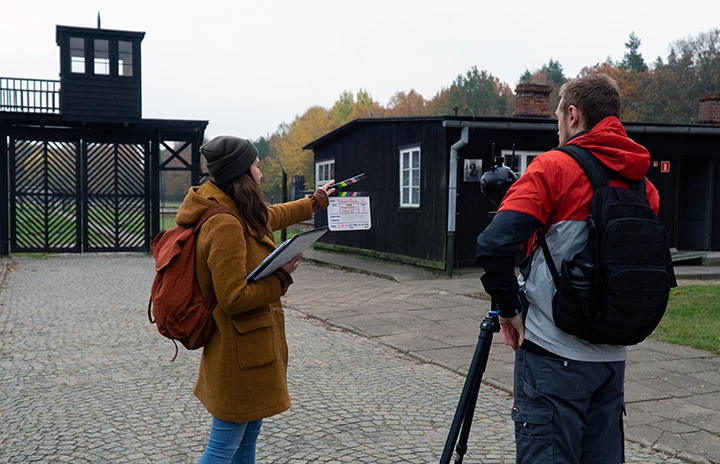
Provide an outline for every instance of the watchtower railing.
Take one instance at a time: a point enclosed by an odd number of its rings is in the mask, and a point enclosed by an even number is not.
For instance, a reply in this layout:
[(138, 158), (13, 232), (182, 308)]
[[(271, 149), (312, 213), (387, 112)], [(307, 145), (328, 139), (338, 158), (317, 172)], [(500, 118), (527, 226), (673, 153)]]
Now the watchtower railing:
[(0, 111), (7, 112), (35, 113), (60, 114), (60, 81), (35, 79), (30, 79), (10, 78), (0, 77)]

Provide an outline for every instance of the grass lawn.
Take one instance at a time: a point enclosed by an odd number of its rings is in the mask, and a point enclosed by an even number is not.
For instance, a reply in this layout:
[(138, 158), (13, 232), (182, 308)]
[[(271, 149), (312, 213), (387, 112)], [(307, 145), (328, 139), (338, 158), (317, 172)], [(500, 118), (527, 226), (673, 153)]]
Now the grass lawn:
[[(46, 232), (46, 211), (42, 206), (33, 202), (26, 202), (17, 205), (16, 214), (16, 238), (22, 243), (43, 243)], [(50, 231), (51, 242), (68, 239), (72, 240), (76, 229), (75, 211), (72, 207), (65, 211), (51, 210), (47, 211), (47, 219)]]
[(161, 223), (160, 225), (160, 229), (163, 230), (168, 230), (176, 226), (177, 225), (175, 221), (175, 216), (165, 216), (160, 218)]
[[(287, 239), (289, 239), (302, 232), (302, 229), (296, 227), (290, 226), (292, 227), (287, 228)], [(274, 231), (274, 235), (275, 241), (278, 245), (282, 243), (281, 238), (281, 232), (279, 229), (278, 231)]]
[(161, 201), (160, 205), (161, 207), (170, 208), (179, 208), (179, 207), (182, 203), (182, 201)]
[(678, 287), (671, 290), (669, 305), (663, 319), (653, 335), (654, 339), (674, 344), (689, 346), (694, 348), (711, 352), (720, 356), (720, 286), (714, 285), (694, 285)]
[[(175, 220), (175, 216), (168, 216), (166, 217), (161, 217), (161, 230), (168, 230), (176, 226)], [(292, 226), (287, 229), (287, 239), (289, 239), (301, 232), (303, 230), (297, 227)], [(278, 245), (282, 243), (281, 238), (281, 231), (277, 230), (279, 231), (274, 231), (274, 235), (275, 241)]]

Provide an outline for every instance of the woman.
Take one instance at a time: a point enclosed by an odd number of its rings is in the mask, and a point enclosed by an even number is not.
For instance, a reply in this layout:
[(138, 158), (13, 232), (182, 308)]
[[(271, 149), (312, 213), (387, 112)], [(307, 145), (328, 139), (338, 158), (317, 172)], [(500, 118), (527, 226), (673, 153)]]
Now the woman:
[(291, 406), (286, 380), (288, 353), (285, 337), (284, 316), (280, 298), (292, 283), (291, 273), (297, 268), (300, 256), (273, 274), (250, 284), (244, 279), (276, 246), (271, 232), (311, 218), (313, 212), (327, 207), (329, 194), (334, 192), (329, 183), (317, 190), (308, 198), (269, 207), (265, 205), (259, 183), (262, 178), (256, 148), (249, 140), (220, 135), (201, 147), (212, 180), (190, 190), (177, 213), (177, 224), (193, 225), (207, 209), (219, 205), (229, 207), (239, 214), (241, 221), (229, 214), (219, 214), (210, 218), (199, 231), (196, 243), (196, 276), (204, 296), (214, 289), (218, 303), (213, 313), (218, 329), (209, 344), (204, 347), (194, 393), (213, 417), (209, 443), (199, 463), (254, 463), (256, 442), (263, 419), (286, 410)]

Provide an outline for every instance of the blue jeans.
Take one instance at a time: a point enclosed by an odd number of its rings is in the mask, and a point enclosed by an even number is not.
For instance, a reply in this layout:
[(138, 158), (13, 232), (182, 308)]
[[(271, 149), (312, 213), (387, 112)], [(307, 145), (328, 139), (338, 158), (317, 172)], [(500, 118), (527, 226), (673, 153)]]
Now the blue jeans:
[(198, 464), (254, 464), (256, 453), (256, 441), (262, 425), (262, 419), (248, 422), (238, 423), (229, 422), (213, 417), (211, 431), (207, 447)]
[(624, 408), (624, 382), (625, 362), (583, 362), (559, 359), (538, 354), (519, 347), (515, 355), (514, 401), (512, 416), (515, 423), (516, 449), (516, 463), (521, 464), (616, 464), (624, 462), (622, 415)]

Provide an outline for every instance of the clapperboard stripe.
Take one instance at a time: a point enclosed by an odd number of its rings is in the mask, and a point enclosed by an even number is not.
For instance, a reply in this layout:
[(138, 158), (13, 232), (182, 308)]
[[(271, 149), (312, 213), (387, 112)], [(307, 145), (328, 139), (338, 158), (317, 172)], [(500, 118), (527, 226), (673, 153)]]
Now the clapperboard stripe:
[(361, 173), (363, 174), (360, 174), (345, 180), (337, 183), (331, 186), (331, 188), (333, 188), (340, 189), (356, 183), (366, 178), (367, 177), (365, 173)]
[(370, 195), (366, 192), (339, 192), (335, 195), (338, 197), (366, 197)]

